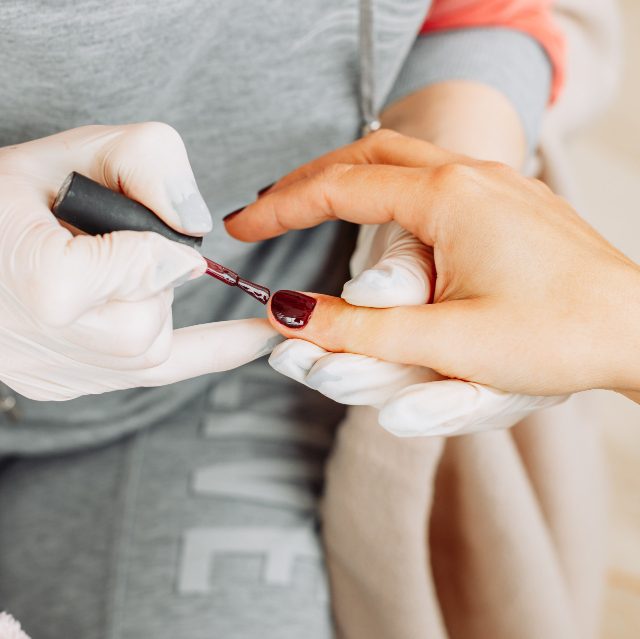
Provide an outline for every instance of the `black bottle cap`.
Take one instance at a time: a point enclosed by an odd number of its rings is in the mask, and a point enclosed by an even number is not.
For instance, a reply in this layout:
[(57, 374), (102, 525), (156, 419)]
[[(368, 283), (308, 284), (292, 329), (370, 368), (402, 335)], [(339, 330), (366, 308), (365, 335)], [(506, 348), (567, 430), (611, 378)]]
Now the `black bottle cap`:
[(155, 232), (169, 239), (198, 249), (202, 243), (202, 237), (189, 236), (176, 231), (162, 221), (151, 209), (76, 172), (72, 172), (65, 180), (57, 196), (52, 209), (55, 216), (78, 230), (91, 235), (97, 235), (123, 230)]

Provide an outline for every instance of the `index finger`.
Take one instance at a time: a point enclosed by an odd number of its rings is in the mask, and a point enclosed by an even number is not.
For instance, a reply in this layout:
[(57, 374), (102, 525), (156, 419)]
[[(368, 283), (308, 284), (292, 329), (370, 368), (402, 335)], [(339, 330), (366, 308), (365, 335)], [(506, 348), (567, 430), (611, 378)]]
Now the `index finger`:
[(413, 167), (418, 167), (447, 162), (460, 157), (425, 141), (403, 135), (388, 129), (382, 129), (352, 143), (329, 152), (297, 168), (279, 180), (267, 190), (270, 194), (301, 179), (309, 177), (334, 164), (380, 164)]
[(291, 230), (309, 228), (330, 220), (339, 219), (360, 224), (380, 224), (394, 220), (426, 244), (434, 244), (433, 223), (440, 208), (438, 204), (451, 199), (451, 195), (443, 194), (437, 186), (436, 172), (440, 167), (403, 167), (387, 165), (366, 165), (334, 164), (310, 177), (301, 179), (288, 186), (266, 195), (226, 222), (227, 230), (235, 238), (245, 241), (253, 241), (275, 237)]

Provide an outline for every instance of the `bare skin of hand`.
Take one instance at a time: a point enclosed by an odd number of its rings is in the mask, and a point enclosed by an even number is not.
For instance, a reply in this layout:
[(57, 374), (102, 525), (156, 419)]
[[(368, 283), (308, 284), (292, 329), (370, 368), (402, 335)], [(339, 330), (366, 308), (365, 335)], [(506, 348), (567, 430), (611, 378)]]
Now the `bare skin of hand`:
[(425, 140), (451, 151), (464, 154), (474, 158), (499, 161), (515, 168), (521, 168), (524, 163), (527, 147), (524, 131), (517, 112), (507, 97), (497, 90), (482, 83), (463, 80), (451, 80), (431, 85), (406, 96), (389, 106), (381, 115), (381, 122), (384, 127), (412, 137)]
[(431, 305), (378, 309), (354, 307), (339, 299), (309, 293), (316, 302), (304, 328), (289, 328), (272, 316), (277, 294), (270, 305), (270, 321), (284, 336), (309, 340), (331, 351), (361, 353), (390, 361), (427, 366), (446, 376), (482, 383), (509, 391), (532, 394), (562, 394), (592, 388), (609, 388), (627, 391), (640, 389), (640, 279), (639, 268), (598, 234), (571, 207), (539, 181), (524, 178), (503, 164), (478, 161), (445, 151), (428, 143), (384, 130), (302, 166), (278, 182), (266, 195), (226, 222), (228, 233), (241, 240), (257, 241), (338, 218), (365, 225), (395, 220), (434, 250), (435, 269)]

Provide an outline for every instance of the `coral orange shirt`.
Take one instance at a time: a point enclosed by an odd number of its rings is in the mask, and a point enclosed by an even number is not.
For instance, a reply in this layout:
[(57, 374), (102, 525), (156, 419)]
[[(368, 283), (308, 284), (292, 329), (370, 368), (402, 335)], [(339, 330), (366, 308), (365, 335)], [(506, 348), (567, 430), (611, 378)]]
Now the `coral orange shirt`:
[(425, 34), (456, 29), (479, 27), (502, 27), (521, 31), (536, 39), (547, 54), (553, 67), (553, 80), (551, 96), (552, 102), (557, 98), (564, 82), (564, 57), (565, 49), (563, 36), (553, 19), (551, 10), (552, 0), (435, 0), (420, 33)]

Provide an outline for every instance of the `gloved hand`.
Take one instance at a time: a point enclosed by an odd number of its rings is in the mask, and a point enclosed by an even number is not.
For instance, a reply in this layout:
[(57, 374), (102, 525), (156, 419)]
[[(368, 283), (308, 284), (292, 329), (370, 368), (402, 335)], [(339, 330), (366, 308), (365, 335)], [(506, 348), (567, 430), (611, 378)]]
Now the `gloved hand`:
[(99, 237), (74, 236), (57, 222), (49, 208), (64, 178), (74, 169), (148, 206), (176, 230), (200, 236), (211, 229), (211, 217), (196, 185), (182, 140), (173, 128), (156, 122), (123, 126), (88, 126), (0, 150), (0, 381), (29, 398), (39, 400), (65, 400), (84, 395), (139, 386), (156, 386), (238, 366), (266, 353), (276, 333), (265, 320), (257, 319), (197, 326), (172, 331), (173, 287), (204, 273), (205, 263), (197, 251), (152, 233), (118, 232)]
[[(379, 422), (386, 429), (399, 436), (434, 435), (458, 435), (512, 426), (530, 413), (563, 401), (565, 397), (535, 396), (508, 393), (478, 384), (444, 378), (430, 369), (387, 362), (366, 356), (347, 353), (331, 353), (309, 342), (298, 339), (289, 339), (275, 348), (269, 360), (275, 370), (304, 384), (343, 404), (373, 406), (380, 409)], [(434, 270), (431, 250), (393, 221), (382, 225), (366, 225), (361, 228), (356, 249), (351, 261), (351, 273), (356, 276), (344, 285), (342, 296), (351, 305), (382, 308), (395, 306), (424, 304), (431, 299)]]
[(20, 623), (15, 620), (12, 616), (5, 612), (0, 612), (0, 639), (29, 639), (22, 629)]

